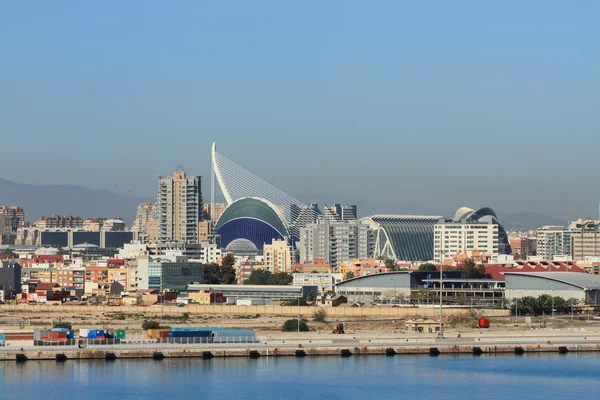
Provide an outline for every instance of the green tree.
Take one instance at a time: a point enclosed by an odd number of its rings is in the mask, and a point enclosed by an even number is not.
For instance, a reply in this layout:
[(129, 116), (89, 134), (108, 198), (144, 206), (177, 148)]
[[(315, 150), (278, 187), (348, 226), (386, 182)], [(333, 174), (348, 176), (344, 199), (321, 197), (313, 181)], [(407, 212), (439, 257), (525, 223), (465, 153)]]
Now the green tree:
[(64, 328), (70, 330), (72, 329), (72, 325), (70, 322), (62, 321), (58, 321), (53, 324), (53, 328)]
[(269, 271), (267, 271), (259, 269), (254, 269), (248, 279), (246, 279), (244, 283), (246, 284), (253, 285), (267, 285), (268, 283), (269, 278), (271, 274)]
[(210, 284), (217, 284), (221, 283), (220, 270), (220, 266), (215, 263), (211, 263), (203, 265), (202, 277), (203, 283)]
[(234, 284), (236, 281), (236, 272), (234, 268), (235, 262), (235, 257), (231, 254), (227, 254), (222, 260), (221, 266), (219, 268), (219, 283), (224, 284)]
[(431, 263), (424, 263), (419, 266), (419, 271), (436, 271), (437, 269), (435, 264)]
[(146, 330), (149, 329), (157, 329), (160, 327), (160, 323), (158, 321), (154, 321), (144, 320), (142, 324), (142, 329)]
[(354, 273), (352, 271), (348, 271), (345, 276), (345, 280), (351, 279), (354, 278)]
[(316, 274), (319, 272), (316, 270), (312, 270), (311, 273)]
[(267, 281), (267, 285), (288, 285), (292, 283), (293, 279), (293, 275), (283, 272), (276, 272), (278, 273), (270, 274), (270, 275)]
[(17, 256), (13, 249), (9, 248), (6, 248), (0, 252), (2, 260), (3, 259), (12, 259), (17, 257)]
[(389, 258), (386, 258), (384, 262), (385, 266), (391, 270), (392, 271), (396, 271), (397, 269), (397, 262)]
[(482, 264), (478, 265), (471, 259), (467, 259), (465, 263), (462, 273), (463, 278), (470, 279), (483, 279), (487, 277), (486, 270), (485, 266)]
[[(309, 331), (309, 328), (307, 323), (305, 319), (290, 319), (285, 322), (282, 328), (283, 333), (284, 332), (295, 332), (300, 331), (305, 332)], [(301, 329), (298, 329), (298, 324), (300, 325), (299, 328)]]
[(513, 255), (514, 260), (519, 260), (521, 259), (521, 255), (517, 252), (514, 252)]

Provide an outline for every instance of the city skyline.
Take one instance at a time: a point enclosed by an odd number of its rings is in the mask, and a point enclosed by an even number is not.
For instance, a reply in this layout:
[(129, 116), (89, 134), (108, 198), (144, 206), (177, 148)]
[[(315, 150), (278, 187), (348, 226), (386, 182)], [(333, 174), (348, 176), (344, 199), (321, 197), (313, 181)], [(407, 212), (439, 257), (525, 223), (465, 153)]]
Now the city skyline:
[[(165, 10), (153, 4), (136, 5), (116, 3), (82, 4), (65, 10), (54, 4), (2, 4), (5, 90), (0, 93), (1, 125), (7, 148), (22, 148), (23, 137), (35, 144), (26, 152), (8, 152), (0, 178), (28, 184), (74, 184), (154, 200), (155, 179), (181, 163), (192, 175), (210, 176), (210, 144), (217, 140), (226, 155), (279, 189), (304, 202), (359, 204), (361, 211), (401, 213), (420, 208), (424, 213), (448, 215), (460, 205), (489, 206), (501, 212), (538, 212), (564, 220), (597, 215), (600, 188), (588, 184), (595, 179), (594, 151), (600, 83), (595, 73), (600, 65), (595, 19), (599, 5), (592, 3), (531, 2), (514, 11), (511, 2), (491, 6), (474, 2), (414, 4), (384, 3), (379, 7), (365, 7), (359, 3), (286, 5), (274, 3), (225, 5), (188, 3)], [(187, 144), (171, 151), (163, 143), (175, 138)], [(103, 155), (101, 169), (90, 154)]]

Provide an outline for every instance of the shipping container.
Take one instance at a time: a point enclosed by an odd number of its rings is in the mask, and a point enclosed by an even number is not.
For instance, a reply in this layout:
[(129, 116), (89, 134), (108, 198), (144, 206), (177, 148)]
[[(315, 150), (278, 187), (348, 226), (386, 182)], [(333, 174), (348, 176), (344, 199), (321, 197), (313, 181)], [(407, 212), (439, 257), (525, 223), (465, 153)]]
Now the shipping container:
[(104, 337), (105, 333), (104, 330), (96, 330), (96, 336), (97, 338), (102, 337)]
[(211, 331), (176, 331), (174, 332), (170, 332), (170, 335), (167, 337), (180, 338), (193, 338), (210, 337), (211, 335)]
[(170, 328), (158, 328), (156, 329), (148, 329), (147, 336), (150, 339), (158, 339), (161, 337), (160, 334), (162, 332), (169, 332), (170, 330)]
[(67, 332), (70, 331), (66, 328), (56, 328), (56, 327), (51, 329), (52, 332)]
[(79, 330), (79, 336), (82, 338), (88, 338), (88, 333), (92, 331), (95, 333), (95, 330), (85, 329), (83, 328)]
[(126, 338), (126, 334), (125, 330), (124, 330), (120, 329), (122, 330), (117, 330), (116, 334), (116, 338), (119, 339), (124, 339)]
[(96, 339), (96, 331), (94, 330), (88, 330), (87, 334), (88, 335), (84, 337), (87, 337), (89, 339)]
[(67, 338), (70, 339), (74, 339), (74, 331), (71, 330), (67, 332)]

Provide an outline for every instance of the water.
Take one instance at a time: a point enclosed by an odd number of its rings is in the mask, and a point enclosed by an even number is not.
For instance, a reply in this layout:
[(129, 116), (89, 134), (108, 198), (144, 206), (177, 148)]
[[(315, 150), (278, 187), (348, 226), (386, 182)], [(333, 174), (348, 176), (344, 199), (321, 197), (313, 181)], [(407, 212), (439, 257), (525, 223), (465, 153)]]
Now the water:
[(47, 361), (31, 361), (21, 364), (13, 362), (0, 362), (0, 400), (52, 398), (99, 400), (114, 399), (247, 399), (317, 399), (321, 400), (366, 398), (371, 399), (421, 398), (503, 399), (510, 397), (521, 399), (554, 399), (587, 398), (596, 393), (600, 376), (600, 354), (589, 353), (563, 355), (553, 354), (482, 356), (443, 356), (439, 357), (417, 356), (367, 356), (342, 359), (338, 357), (305, 358), (215, 359), (206, 361), (201, 359), (166, 360), (69, 361), (62, 363)]

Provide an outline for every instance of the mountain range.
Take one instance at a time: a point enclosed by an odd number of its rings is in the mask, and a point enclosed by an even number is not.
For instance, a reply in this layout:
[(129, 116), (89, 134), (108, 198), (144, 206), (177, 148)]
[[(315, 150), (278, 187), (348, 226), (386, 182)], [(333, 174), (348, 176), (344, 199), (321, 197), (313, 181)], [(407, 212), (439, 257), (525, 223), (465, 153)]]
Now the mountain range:
[(79, 216), (83, 218), (100, 217), (114, 218), (119, 217), (129, 224), (134, 220), (137, 206), (141, 203), (153, 199), (146, 199), (139, 197), (122, 195), (106, 190), (97, 190), (75, 185), (36, 185), (16, 183), (8, 180), (0, 179), (0, 205), (17, 205), (25, 209), (25, 218), (31, 222), (35, 222), (41, 216), (60, 215), (68, 215)]
[[(0, 205), (17, 205), (23, 207), (28, 221), (33, 222), (42, 216), (59, 215), (70, 215), (79, 216), (83, 218), (102, 217), (112, 218), (117, 217), (123, 218), (129, 225), (135, 217), (136, 208), (140, 203), (154, 200), (146, 198), (122, 195), (106, 190), (97, 190), (75, 185), (36, 185), (16, 183), (8, 180), (0, 179)], [(547, 225), (564, 225), (566, 221), (535, 212), (519, 212), (515, 213), (502, 213), (498, 215), (500, 221), (507, 230), (528, 230)], [(441, 211), (413, 204), (400, 207), (394, 210), (389, 210), (388, 213), (435, 215), (442, 215)], [(359, 204), (359, 214), (363, 216), (381, 213), (377, 206), (354, 199), (345, 203)], [(333, 204), (334, 199), (320, 199)]]

